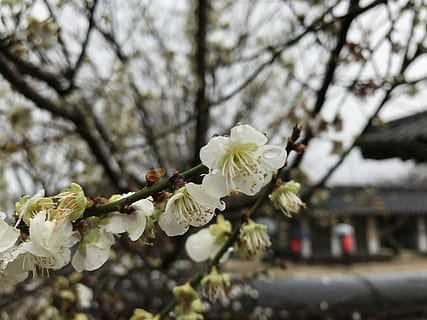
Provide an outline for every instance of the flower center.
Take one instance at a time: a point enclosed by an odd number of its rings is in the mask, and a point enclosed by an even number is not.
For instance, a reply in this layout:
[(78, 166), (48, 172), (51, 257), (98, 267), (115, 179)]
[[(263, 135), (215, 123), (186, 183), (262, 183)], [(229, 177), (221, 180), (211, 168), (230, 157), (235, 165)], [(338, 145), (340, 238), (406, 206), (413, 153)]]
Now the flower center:
[(234, 181), (241, 175), (245, 177), (263, 173), (260, 167), (261, 159), (260, 155), (256, 156), (254, 153), (259, 147), (254, 143), (249, 143), (243, 144), (238, 141), (231, 143), (227, 151), (220, 160), (220, 164), (222, 176), (226, 179), (227, 186), (231, 185), (234, 190)]
[(244, 234), (243, 238), (246, 242), (247, 248), (250, 254), (256, 256), (260, 254), (264, 251), (271, 246), (270, 239), (265, 226), (257, 224), (250, 222), (244, 229)]
[(76, 195), (75, 193), (67, 192), (63, 192), (57, 196), (59, 199), (59, 204), (57, 208), (57, 215), (56, 217), (57, 223), (68, 217), (74, 212), (79, 209), (79, 207), (75, 200), (76, 199)]
[(184, 188), (182, 191), (182, 197), (181, 197), (175, 201), (176, 211), (178, 214), (178, 223), (183, 225), (187, 225), (194, 221), (201, 222), (205, 223), (207, 219), (212, 213), (212, 208), (201, 206)]
[(55, 265), (56, 261), (55, 257), (43, 257), (34, 255), (30, 253), (24, 254), (23, 267), (24, 269), (26, 264), (28, 265), (30, 270), (32, 273), (34, 278), (37, 278), (40, 274), (43, 278), (45, 276), (49, 276), (49, 269), (53, 267)]

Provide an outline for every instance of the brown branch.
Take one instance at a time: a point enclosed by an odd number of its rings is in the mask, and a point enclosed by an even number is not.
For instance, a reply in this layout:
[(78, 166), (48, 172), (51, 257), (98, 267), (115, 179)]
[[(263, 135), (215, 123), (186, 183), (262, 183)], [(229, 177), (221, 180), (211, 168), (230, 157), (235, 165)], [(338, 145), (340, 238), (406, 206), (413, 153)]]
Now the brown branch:
[(93, 131), (88, 124), (84, 115), (77, 107), (71, 112), (49, 99), (38, 93), (34, 88), (30, 87), (21, 75), (12, 67), (3, 54), (0, 53), (0, 72), (15, 90), (33, 102), (39, 108), (48, 111), (54, 115), (71, 122), (76, 126), (76, 132), (85, 140), (96, 159), (102, 166), (113, 185), (120, 191), (128, 191), (120, 176), (120, 173), (113, 169), (112, 165), (109, 160), (109, 156), (104, 150), (100, 144), (98, 139), (93, 135)]
[[(67, 62), (68, 66), (68, 68), (71, 64), (70, 59), (70, 55), (68, 50), (65, 44), (65, 42), (62, 36), (62, 31), (60, 28), (58, 35), (58, 42), (61, 48), (61, 50)], [(51, 6), (48, 1), (49, 0), (45, 0), (43, 1), (48, 10), (53, 22), (56, 23), (58, 21)]]
[(74, 85), (75, 77), (81, 66), (85, 56), (89, 42), (90, 36), (95, 24), (95, 11), (99, 0), (94, 0), (92, 6), (88, 7), (88, 26), (85, 38), (82, 44), (80, 53), (77, 59), (73, 68), (67, 73), (67, 77), (70, 82), (69, 86), (65, 92), (68, 93), (74, 89)]
[[(344, 161), (357, 144), (357, 138), (351, 145), (351, 146), (347, 148), (340, 158), (317, 183), (304, 192), (301, 198), (305, 201), (308, 202), (310, 198), (313, 194), (315, 190), (323, 186), (330, 177), (336, 170)], [(377, 107), (375, 111), (371, 116), (365, 125), (359, 136), (361, 136), (366, 133), (371, 126), (373, 121), (379, 113), (389, 100), (394, 89), (407, 83), (399, 79), (390, 85), (392, 86), (386, 91), (385, 95)], [(424, 53), (422, 50), (417, 50), (410, 58), (408, 54), (408, 50), (407, 49), (398, 74), (403, 75), (410, 65), (419, 57)], [(412, 26), (408, 39), (406, 47), (408, 48), (414, 33), (414, 29), (416, 18), (415, 14), (414, 16)], [(422, 77), (418, 79), (419, 82), (423, 81), (426, 79)]]
[[(328, 171), (317, 183), (312, 186), (302, 194), (301, 198), (303, 201), (308, 202), (315, 191), (317, 189), (323, 186), (330, 177), (336, 170), (344, 161), (357, 144), (357, 138), (351, 146), (347, 148), (340, 158)], [(373, 121), (389, 99), (392, 91), (394, 87), (388, 90), (387, 90), (385, 95), (377, 107), (375, 111), (371, 116), (363, 129), (360, 135), (363, 135), (370, 127)]]
[[(148, 143), (152, 150), (152, 154), (155, 158), (159, 167), (166, 167), (164, 159), (161, 155), (159, 146), (154, 132), (151, 127), (150, 120), (150, 115), (145, 106), (143, 102), (143, 98), (133, 78), (130, 78), (130, 84), (131, 88), (135, 96), (135, 106), (141, 114), (141, 121), (143, 125), (144, 135)], [(95, 23), (95, 27), (96, 29), (112, 47), (117, 57), (123, 64), (127, 64), (129, 62), (129, 58), (127, 56), (122, 50), (120, 46), (112, 34), (107, 32), (101, 28)]]
[[(252, 81), (256, 79), (261, 72), (267, 67), (273, 64), (283, 51), (295, 45), (308, 34), (317, 32), (332, 25), (336, 21), (343, 21), (352, 20), (363, 13), (379, 5), (387, 2), (387, 0), (377, 0), (364, 7), (354, 7), (349, 9), (346, 15), (337, 17), (336, 20), (320, 24), (328, 13), (330, 13), (334, 7), (330, 8), (326, 11), (318, 18), (308, 26), (305, 26), (305, 30), (293, 38), (275, 47), (268, 47), (263, 50), (272, 52), (272, 55), (270, 59), (263, 63), (253, 72), (238, 86), (232, 91), (224, 96), (217, 99), (211, 102), (211, 105), (218, 105), (230, 99), (247, 87)], [(260, 53), (256, 53), (255, 57), (260, 56)]]
[(199, 161), (199, 149), (204, 146), (206, 142), (206, 135), (209, 125), (209, 107), (210, 107), (206, 98), (206, 79), (205, 81), (206, 67), (205, 58), (207, 49), (206, 45), (208, 6), (208, 0), (199, 0), (196, 10), (196, 16), (198, 27), (196, 35), (196, 53), (195, 57), (196, 61), (196, 77), (197, 89), (196, 98), (194, 106), (194, 110), (196, 115), (196, 126), (194, 151), (193, 160), (193, 164), (197, 164)]
[(76, 120), (75, 116), (66, 110), (50, 100), (41, 95), (31, 87), (28, 84), (21, 75), (12, 67), (11, 67), (10, 63), (2, 53), (0, 53), (0, 72), (3, 76), (15, 89), (42, 109), (44, 109), (59, 117), (72, 121)]
[(54, 74), (47, 71), (29, 62), (22, 59), (10, 52), (10, 47), (14, 44), (8, 43), (7, 39), (0, 42), (0, 51), (4, 56), (6, 58), (14, 64), (19, 71), (23, 74), (28, 75), (34, 78), (44, 82), (48, 85), (60, 95), (64, 94), (66, 90), (64, 86), (61, 82), (61, 78), (65, 79), (62, 75), (58, 74)]
[[(329, 57), (323, 81), (321, 86), (318, 90), (316, 96), (316, 101), (311, 112), (311, 118), (314, 118), (321, 110), (325, 102), (327, 92), (333, 81), (336, 69), (339, 63), (339, 56), (345, 44), (350, 27), (353, 21), (357, 15), (349, 13), (354, 12), (360, 12), (358, 2), (358, 0), (352, 0), (349, 5), (348, 11), (345, 19), (341, 20), (341, 27), (337, 38), (337, 42)], [(302, 142), (306, 146), (314, 136), (311, 127), (307, 126), (304, 131), (305, 131)], [(291, 164), (291, 168), (298, 167), (302, 161), (305, 153), (300, 153)], [(287, 170), (287, 174), (289, 174), (291, 170)], [(287, 180), (289, 177), (286, 177)]]

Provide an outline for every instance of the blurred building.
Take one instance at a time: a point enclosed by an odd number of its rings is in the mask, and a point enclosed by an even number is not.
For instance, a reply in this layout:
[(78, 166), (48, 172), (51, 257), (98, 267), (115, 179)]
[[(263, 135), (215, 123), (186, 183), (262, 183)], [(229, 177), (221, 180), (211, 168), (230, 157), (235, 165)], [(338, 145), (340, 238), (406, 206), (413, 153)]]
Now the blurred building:
[[(350, 254), (353, 260), (380, 260), (390, 258), (397, 254), (403, 249), (408, 249), (421, 254), (427, 253), (427, 234), (426, 230), (427, 208), (427, 189), (407, 189), (395, 187), (338, 187), (327, 191), (324, 200), (310, 206), (307, 212), (291, 223), (291, 229), (300, 228), (303, 232), (300, 256), (308, 260), (320, 261), (341, 259), (345, 254)], [(396, 157), (406, 160), (410, 159), (420, 162), (427, 162), (427, 111), (374, 126), (356, 141), (361, 150), (364, 157), (378, 160)], [(290, 233), (287, 250), (290, 255), (294, 255), (292, 248), (293, 237)]]
[(404, 160), (412, 159), (418, 162), (427, 162), (427, 110), (413, 115), (385, 123), (382, 123), (371, 127), (365, 134), (358, 138), (356, 145), (360, 147), (363, 157), (378, 160), (396, 157), (400, 158)]
[[(309, 210), (291, 221), (291, 229), (300, 228), (303, 233), (300, 256), (308, 260), (331, 261), (342, 258), (346, 253), (351, 254), (354, 261), (361, 260), (381, 260), (390, 258), (404, 248), (423, 254), (427, 252), (427, 233), (426, 229), (427, 209), (427, 190), (391, 188), (380, 188), (340, 187), (328, 190), (329, 194), (325, 201), (316, 205), (312, 205)], [(295, 254), (291, 249), (293, 236), (290, 231), (288, 250), (291, 254)]]

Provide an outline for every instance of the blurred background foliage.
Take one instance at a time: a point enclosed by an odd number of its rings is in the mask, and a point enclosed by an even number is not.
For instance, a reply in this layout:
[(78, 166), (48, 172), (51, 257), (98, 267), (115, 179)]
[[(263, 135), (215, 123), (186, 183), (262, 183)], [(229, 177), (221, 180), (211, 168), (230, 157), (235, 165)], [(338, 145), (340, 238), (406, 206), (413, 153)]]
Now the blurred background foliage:
[[(87, 195), (107, 197), (114, 193), (134, 191), (144, 186), (146, 171), (152, 167), (164, 167), (170, 176), (177, 170), (184, 171), (199, 162), (198, 151), (213, 134), (224, 134), (238, 122), (245, 122), (268, 134), (273, 143), (284, 144), (294, 124), (302, 124), (303, 142), (308, 145), (308, 152), (291, 158), (284, 178), (295, 178), (306, 185), (305, 200), (316, 194), (354, 148), (355, 138), (374, 124), (381, 124), (381, 112), (390, 107), (393, 113), (418, 111), (425, 107), (421, 101), (426, 94), (426, 25), (427, 9), (423, 1), (293, 0), (182, 1), (54, 0), (2, 0), (0, 8), (0, 210), (13, 214), (13, 203), (23, 194), (31, 194), (43, 187), (48, 195), (55, 193), (74, 181), (82, 185)], [(127, 318), (135, 307), (144, 306), (153, 311), (164, 305), (168, 290), (191, 273), (193, 267), (182, 252), (183, 237), (165, 239), (159, 229), (155, 239), (133, 243), (122, 237), (112, 260), (99, 271), (78, 276), (65, 270), (62, 276), (38, 280), (5, 294), (0, 303), (4, 319), (22, 319), (29, 316), (25, 306), (31, 306), (35, 318), (53, 319), (77, 317), (79, 311), (97, 319)], [(89, 307), (79, 303), (76, 282), (93, 289), (93, 301)], [(320, 175), (312, 176), (313, 164), (329, 152), (332, 162), (321, 165)], [(247, 200), (231, 199), (233, 211), (240, 212)]]

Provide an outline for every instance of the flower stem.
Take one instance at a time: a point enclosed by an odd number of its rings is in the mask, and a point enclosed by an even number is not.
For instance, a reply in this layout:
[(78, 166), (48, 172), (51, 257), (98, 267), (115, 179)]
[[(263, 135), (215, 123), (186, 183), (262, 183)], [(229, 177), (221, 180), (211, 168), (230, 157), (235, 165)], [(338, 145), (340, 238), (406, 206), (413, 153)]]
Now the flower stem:
[[(218, 264), (223, 256), (228, 250), (229, 247), (233, 245), (237, 238), (241, 229), (243, 222), (239, 222), (234, 228), (231, 234), (223, 245), (220, 250), (212, 260), (209, 264), (207, 270), (209, 270), (214, 266)], [(275, 177), (268, 185), (264, 190), (255, 203), (250, 209), (248, 213), (247, 212), (247, 217), (250, 217), (257, 212), (268, 198), (268, 195), (271, 193), (276, 182)], [(173, 299), (161, 310), (159, 314), (161, 319), (165, 317), (176, 306), (177, 302), (175, 298), (171, 298)], [(203, 277), (203, 273), (198, 273), (194, 275), (190, 283), (193, 288), (197, 287)]]
[[(109, 212), (118, 211), (126, 205), (129, 205), (137, 201), (148, 197), (149, 196), (161, 191), (165, 189), (171, 185), (171, 182), (167, 179), (151, 186), (150, 187), (146, 187), (126, 197), (120, 199), (116, 201), (90, 208), (87, 208), (84, 213), (84, 218), (87, 218), (91, 216), (97, 216)], [(184, 179), (188, 179), (208, 172), (208, 170), (202, 163), (180, 174)]]
[[(239, 234), (243, 224), (243, 221), (240, 221), (234, 228), (231, 234), (223, 245), (220, 250), (212, 260), (209, 264), (207, 270), (210, 270), (214, 266), (218, 264), (223, 256), (233, 244), (236, 240)], [(273, 191), (277, 178), (284, 167), (280, 168), (276, 175), (266, 187), (253, 205), (248, 212), (246, 216), (249, 218), (255, 214), (261, 207), (268, 198), (269, 194)], [(175, 308), (177, 304), (176, 298), (172, 298), (172, 299), (158, 314), (161, 319), (167, 316), (167, 314)], [(295, 125), (293, 129), (292, 134), (289, 140), (291, 144), (300, 138), (301, 128), (299, 125)], [(198, 286), (203, 277), (203, 273), (197, 272), (192, 278), (190, 282), (192, 287), (194, 288)], [(289, 153), (292, 151), (288, 142), (287, 149), (287, 154), (289, 157)], [(287, 165), (285, 162), (285, 167)]]

